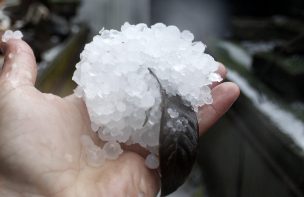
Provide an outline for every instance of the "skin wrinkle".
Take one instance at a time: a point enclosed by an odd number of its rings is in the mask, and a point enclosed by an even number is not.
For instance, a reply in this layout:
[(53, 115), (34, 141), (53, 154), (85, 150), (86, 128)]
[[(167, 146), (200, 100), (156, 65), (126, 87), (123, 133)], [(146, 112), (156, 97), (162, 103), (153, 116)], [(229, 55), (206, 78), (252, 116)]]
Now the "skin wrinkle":
[[(58, 173), (62, 174), (62, 172), (66, 172), (66, 171), (70, 170), (78, 172), (79, 175), (79, 169), (75, 169), (65, 168), (67, 169), (57, 170), (53, 170), (52, 172), (52, 170), (42, 173), (43, 174), (40, 176), (44, 176), (48, 173)], [(53, 194), (48, 194), (45, 196), (53, 196)], [(67, 186), (67, 188), (70, 187), (70, 186)], [(75, 179), (74, 179), (75, 181), (77, 180)], [(73, 184), (71, 184), (72, 187)]]
[[(12, 136), (8, 139), (5, 139), (5, 141), (4, 145), (2, 144), (0, 144), (0, 150), (1, 150), (3, 146), (9, 142), (10, 142), (20, 135), (20, 134), (24, 135), (22, 134), (26, 134), (26, 132), (18, 132), (17, 134)], [(20, 130), (21, 126), (21, 122), (20, 125), (12, 125), (16, 127), (14, 127), (9, 129), (10, 131), (8, 131), (10, 134), (10, 136), (12, 132), (11, 131), (18, 130)], [(22, 118), (14, 117), (14, 120), (8, 120), (11, 121), (20, 121), (20, 122), (29, 120), (29, 119), (25, 117), (26, 118)], [(3, 121), (0, 120), (2, 123)], [(0, 140), (1, 142), (1, 138)]]
[[(11, 140), (16, 140), (16, 138), (15, 138)], [(20, 135), (16, 136), (19, 137), (20, 137)]]
[[(1, 83), (1, 79), (0, 81), (0, 86), (2, 90), (1, 90), (0, 94), (0, 98), (3, 100), (7, 99), (5, 98), (7, 97), (15, 91), (20, 91), (20, 89), (22, 90), (24, 88), (28, 88), (32, 89), (33, 87), (31, 85), (27, 84), (20, 84), (20, 85), (15, 87), (11, 87), (10, 83), (7, 81)], [(3, 87), (4, 85), (4, 89)], [(4, 95), (3, 93), (4, 91)]]
[[(12, 131), (21, 130), (22, 130), (21, 128), (23, 127), (23, 123), (21, 122), (25, 122), (31, 120), (30, 114), (26, 115), (28, 116), (23, 116), (21, 117), (17, 115), (12, 118), (4, 119), (0, 119), (0, 123), (3, 122), (1, 123), (8, 121), (13, 121), (20, 122), (19, 124), (15, 125), (10, 125), (10, 128), (7, 129), (11, 130), (6, 133), (9, 133), (11, 136)], [(16, 132), (17, 134), (12, 136), (8, 139), (5, 139), (5, 142), (7, 142), (11, 140), (12, 140), (17, 137), (21, 134), (26, 134), (26, 132)], [(1, 149), (3, 145), (1, 143), (0, 145), (0, 149)], [(2, 109), (6, 106), (4, 106), (1, 108), (4, 112), (4, 109)], [(7, 117), (8, 116), (4, 117), (4, 118), (8, 118)]]
[(3, 148), (4, 147), (8, 145), (6, 144), (10, 144), (13, 140), (14, 141), (20, 137), (22, 137), (27, 134), (24, 132), (20, 134), (19, 133), (15, 136), (11, 137), (10, 139), (6, 139), (4, 143), (1, 143), (0, 148), (1, 151)]
[[(6, 184), (2, 184), (3, 188), (7, 187), (6, 188), (6, 190), (2, 189), (1, 191), (0, 189), (0, 196), (15, 197), (25, 197), (25, 193), (32, 194), (32, 196), (37, 195), (37, 194), (32, 191), (31, 192), (29, 191), (24, 191), (25, 190), (27, 189), (24, 187), (18, 186), (20, 185), (13, 184), (6, 182)], [(24, 190), (22, 191), (20, 191), (18, 190)], [(16, 190), (18, 191), (14, 191), (15, 190)]]
[[(77, 176), (78, 176), (79, 172), (79, 169), (75, 169), (68, 168), (61, 170), (51, 170), (43, 173), (41, 176), (45, 176), (50, 173), (51, 174), (60, 174), (56, 176), (60, 177), (65, 176), (65, 173), (69, 173), (69, 171), (72, 171), (72, 174), (74, 174), (74, 171), (76, 175), (71, 175), (73, 176), (72, 182), (68, 184), (59, 190), (55, 192), (51, 192), (45, 195), (48, 196), (56, 196), (58, 194), (62, 193), (66, 190), (67, 190), (75, 185), (75, 183), (77, 180), (77, 179), (73, 177)], [(60, 178), (57, 179), (60, 180)], [(54, 184), (59, 184), (57, 183), (56, 183)]]
[[(25, 177), (30, 177), (29, 174), (25, 174), (29, 172), (24, 172), (21, 174), (22, 173), (14, 174), (12, 175), (14, 176), (8, 176), (11, 177), (6, 179), (9, 181), (14, 182), (18, 184), (19, 185), (28, 185), (28, 184), (32, 185), (32, 181), (31, 181), (33, 177), (31, 178), (24, 178)], [(11, 170), (14, 170), (14, 168), (16, 168), (16, 166), (12, 166), (14, 167), (13, 169), (8, 169), (7, 170), (7, 171), (3, 173), (4, 172), (2, 172), (5, 176), (5, 174), (9, 174)], [(21, 181), (20, 176), (23, 177), (23, 179)], [(34, 188), (30, 188), (33, 189), (37, 189), (36, 187)], [(18, 153), (14, 154), (14, 156), (18, 155), (16, 154)], [(13, 190), (15, 189), (14, 187)]]
[[(74, 182), (69, 186), (65, 186), (67, 187), (61, 188), (63, 189), (59, 191), (54, 193), (55, 194), (51, 194), (51, 196), (55, 196), (54, 197), (58, 195), (58, 193), (60, 197), (61, 197), (63, 196), (59, 194), (63, 194), (67, 191), (68, 191), (69, 188), (73, 188), (73, 185), (74, 187), (79, 179), (81, 169), (80, 165), (81, 167), (81, 160), (80, 162), (82, 154), (80, 154), (78, 162), (78, 170), (75, 171), (77, 172), (74, 180)], [(76, 196), (74, 192), (74, 195), (70, 195), (72, 196)]]

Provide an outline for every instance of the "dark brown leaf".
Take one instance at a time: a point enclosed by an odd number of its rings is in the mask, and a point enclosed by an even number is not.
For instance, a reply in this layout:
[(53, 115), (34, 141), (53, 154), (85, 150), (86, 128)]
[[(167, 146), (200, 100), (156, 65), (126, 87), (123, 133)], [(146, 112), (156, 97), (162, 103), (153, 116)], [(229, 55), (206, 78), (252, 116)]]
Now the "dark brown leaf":
[[(199, 129), (196, 114), (190, 104), (182, 99), (179, 95), (173, 96), (168, 95), (162, 86), (159, 80), (153, 71), (149, 68), (150, 73), (157, 81), (159, 85), (162, 98), (161, 108), (162, 112), (160, 128), (159, 147), (160, 172), (161, 176), (161, 196), (165, 196), (177, 190), (185, 181), (192, 169), (196, 156), (198, 148), (198, 140), (199, 136), (198, 131)], [(178, 117), (171, 117), (167, 109), (171, 109), (178, 113)]]
[[(159, 149), (160, 165), (161, 179), (161, 196), (167, 195), (173, 192), (180, 186), (183, 184), (191, 171), (195, 160), (198, 148), (198, 123), (197, 119), (196, 114), (192, 108), (184, 102), (180, 96), (166, 96), (163, 102), (163, 110), (162, 114), (160, 130)], [(173, 109), (180, 114), (177, 118), (172, 118), (168, 112), (169, 108)], [(183, 122), (182, 126), (179, 124)], [(174, 125), (170, 126), (167, 125)]]

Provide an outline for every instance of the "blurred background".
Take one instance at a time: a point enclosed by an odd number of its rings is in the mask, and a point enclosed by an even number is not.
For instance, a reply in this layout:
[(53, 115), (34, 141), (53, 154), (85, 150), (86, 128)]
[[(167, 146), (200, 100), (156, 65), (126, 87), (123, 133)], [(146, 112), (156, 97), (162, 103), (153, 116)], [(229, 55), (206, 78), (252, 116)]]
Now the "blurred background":
[(177, 26), (182, 30), (187, 29), (193, 32), (196, 39), (207, 44), (207, 52), (211, 54), (219, 61), (225, 64), (228, 69), (227, 81), (233, 81), (240, 86), (241, 96), (228, 113), (206, 134), (200, 138), (200, 149), (196, 164), (187, 182), (170, 197), (196, 196), (214, 197), (304, 197), (304, 0), (151, 0), (10, 0), (0, 0), (0, 31), (21, 29), (25, 39), (32, 47), (37, 59), (39, 72), (36, 86), (41, 90), (64, 96), (71, 93), (76, 86), (71, 80), (75, 65), (79, 59), (79, 55), (85, 43), (91, 41), (93, 36), (103, 27), (118, 29), (124, 22), (153, 24), (159, 22)]

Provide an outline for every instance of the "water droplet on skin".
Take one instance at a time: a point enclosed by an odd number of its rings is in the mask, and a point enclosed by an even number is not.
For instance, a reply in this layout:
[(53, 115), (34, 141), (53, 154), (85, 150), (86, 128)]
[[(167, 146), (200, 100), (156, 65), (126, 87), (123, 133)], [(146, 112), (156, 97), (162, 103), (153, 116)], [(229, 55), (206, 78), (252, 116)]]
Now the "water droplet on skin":
[(11, 59), (15, 56), (11, 53), (9, 53), (8, 56), (9, 59)]
[(18, 66), (16, 63), (13, 63), (12, 66), (12, 70), (16, 69)]

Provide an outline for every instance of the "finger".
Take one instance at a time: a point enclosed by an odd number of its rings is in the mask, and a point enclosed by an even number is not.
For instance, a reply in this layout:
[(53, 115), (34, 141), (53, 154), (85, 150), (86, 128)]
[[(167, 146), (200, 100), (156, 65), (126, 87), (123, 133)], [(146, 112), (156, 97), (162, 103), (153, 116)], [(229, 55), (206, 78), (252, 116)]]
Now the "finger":
[[(227, 70), (223, 64), (222, 63), (218, 63), (220, 64), (218, 69), (216, 73), (218, 73), (222, 78), (223, 79), (225, 78), (227, 74)], [(209, 87), (212, 89), (221, 83), (222, 82), (215, 82)]]
[(239, 87), (235, 84), (231, 82), (225, 82), (213, 88), (212, 93), (213, 99), (213, 103), (210, 105), (205, 105), (199, 109), (198, 117), (199, 121), (199, 126), (200, 134), (202, 134), (218, 120), (231, 106), (236, 100), (238, 97), (240, 93)]
[(4, 62), (2, 70), (0, 76), (0, 81), (5, 81), (14, 82), (15, 85), (34, 85), (36, 78), (37, 72), (37, 68), (36, 64), (35, 57), (32, 50), (28, 44), (21, 40), (12, 39), (5, 43), (3, 41), (0, 46), (4, 53)]

